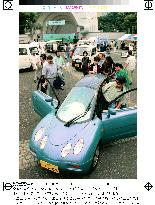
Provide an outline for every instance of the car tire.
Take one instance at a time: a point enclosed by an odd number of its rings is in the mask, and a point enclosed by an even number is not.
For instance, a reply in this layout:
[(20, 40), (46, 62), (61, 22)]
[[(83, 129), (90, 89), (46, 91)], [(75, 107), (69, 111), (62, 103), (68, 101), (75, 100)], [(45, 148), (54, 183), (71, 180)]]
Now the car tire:
[(93, 158), (90, 169), (90, 173), (96, 168), (99, 160), (100, 154), (100, 144), (99, 142), (96, 148), (94, 153)]
[(33, 71), (33, 67), (32, 64), (29, 68), (30, 71)]

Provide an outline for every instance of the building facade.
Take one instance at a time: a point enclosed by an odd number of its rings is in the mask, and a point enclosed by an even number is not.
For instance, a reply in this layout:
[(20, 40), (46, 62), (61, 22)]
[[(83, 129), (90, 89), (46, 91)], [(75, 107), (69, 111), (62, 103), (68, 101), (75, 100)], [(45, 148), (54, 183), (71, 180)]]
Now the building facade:
[[(42, 25), (42, 34), (60, 34), (75, 33), (83, 31), (92, 32), (98, 32), (98, 21), (97, 16), (98, 18), (98, 13), (82, 12), (71, 13), (69, 12), (52, 12), (54, 13), (48, 12), (44, 12), (39, 18), (37, 22), (38, 23), (41, 25)], [(49, 25), (48, 21), (65, 21), (65, 24), (63, 25)]]

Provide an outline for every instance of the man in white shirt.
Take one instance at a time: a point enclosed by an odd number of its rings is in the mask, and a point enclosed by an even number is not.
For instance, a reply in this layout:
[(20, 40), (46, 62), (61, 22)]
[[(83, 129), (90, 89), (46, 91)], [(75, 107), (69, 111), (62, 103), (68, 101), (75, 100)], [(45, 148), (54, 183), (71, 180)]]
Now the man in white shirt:
[[(53, 58), (50, 54), (47, 58), (47, 62), (49, 62), (45, 64), (42, 69), (42, 74), (44, 77), (44, 78), (48, 79), (49, 82), (47, 86), (47, 94), (50, 96), (52, 96), (52, 88), (50, 87), (54, 85), (53, 84), (53, 83), (56, 78), (58, 75), (58, 67), (57, 65), (53, 63)], [(52, 85), (50, 86), (50, 83)]]
[(125, 67), (128, 73), (128, 76), (131, 83), (132, 83), (133, 77), (133, 73), (136, 67), (136, 61), (135, 56), (132, 56), (132, 51), (129, 50), (128, 55), (129, 53), (129, 56), (126, 61), (125, 63)]

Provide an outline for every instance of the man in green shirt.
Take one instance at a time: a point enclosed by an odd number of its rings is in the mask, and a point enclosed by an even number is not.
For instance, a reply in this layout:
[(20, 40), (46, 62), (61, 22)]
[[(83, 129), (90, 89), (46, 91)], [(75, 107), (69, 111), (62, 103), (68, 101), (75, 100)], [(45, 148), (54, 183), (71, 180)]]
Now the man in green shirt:
[(63, 89), (64, 84), (65, 86), (65, 81), (63, 71), (63, 67), (64, 69), (65, 64), (64, 60), (62, 56), (61, 57), (59, 52), (57, 52), (57, 53), (53, 60), (56, 65), (57, 65), (59, 69), (58, 70), (58, 74), (63, 83), (62, 82), (61, 89)]
[(62, 69), (63, 68), (65, 64), (64, 60), (62, 56), (61, 57), (59, 52), (57, 52), (57, 53), (53, 60), (55, 64), (57, 64), (58, 67)]
[(116, 63), (115, 65), (115, 69), (116, 73), (115, 74), (115, 78), (122, 76), (125, 78), (126, 82), (125, 85), (127, 90), (128, 89), (129, 89), (131, 82), (129, 79), (127, 71), (123, 68), (122, 64)]

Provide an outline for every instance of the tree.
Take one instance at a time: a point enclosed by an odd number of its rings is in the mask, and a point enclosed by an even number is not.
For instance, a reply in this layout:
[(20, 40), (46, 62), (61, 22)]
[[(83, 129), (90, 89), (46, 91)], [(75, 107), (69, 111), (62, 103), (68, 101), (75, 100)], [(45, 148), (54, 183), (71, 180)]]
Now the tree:
[(112, 32), (116, 30), (117, 31), (128, 33), (137, 33), (137, 13), (135, 12), (109, 12), (111, 13), (106, 13), (108, 14), (104, 16), (100, 16), (98, 19), (98, 29), (103, 31), (104, 32)]
[(40, 13), (24, 12), (20, 12), (19, 15), (19, 34), (25, 34), (27, 32), (31, 32), (33, 29), (36, 22), (40, 15)]

